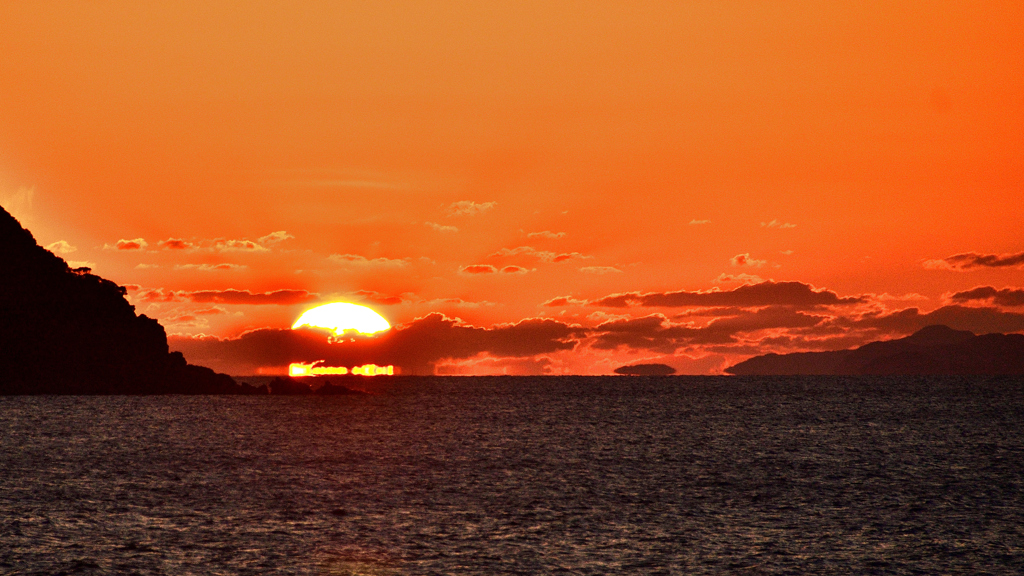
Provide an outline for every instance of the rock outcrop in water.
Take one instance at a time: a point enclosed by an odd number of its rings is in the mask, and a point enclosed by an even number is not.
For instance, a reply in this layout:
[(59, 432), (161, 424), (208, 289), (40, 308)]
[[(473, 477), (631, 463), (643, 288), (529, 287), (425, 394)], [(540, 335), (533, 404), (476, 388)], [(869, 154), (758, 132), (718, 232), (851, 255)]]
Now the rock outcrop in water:
[(38, 245), (30, 232), (22, 227), (14, 217), (0, 206), (0, 394), (240, 394), (256, 392), (252, 387), (238, 385), (231, 377), (200, 366), (189, 365), (181, 354), (169, 352), (165, 330), (156, 320), (135, 313), (134, 308), (125, 298), (125, 289), (90, 272), (87, 268), (71, 269), (64, 260)]
[(1024, 375), (1024, 334), (988, 334), (978, 336), (971, 332), (954, 330), (944, 325), (927, 326), (908, 337), (894, 340), (873, 342), (853, 350), (783, 354), (770, 354), (754, 357), (726, 369), (727, 373), (738, 375)]

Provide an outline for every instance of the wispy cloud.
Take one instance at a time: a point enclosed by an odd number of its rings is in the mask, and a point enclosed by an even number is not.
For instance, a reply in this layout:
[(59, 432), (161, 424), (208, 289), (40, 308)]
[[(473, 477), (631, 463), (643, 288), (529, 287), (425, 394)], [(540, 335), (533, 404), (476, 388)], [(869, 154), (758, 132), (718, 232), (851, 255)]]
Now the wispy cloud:
[(273, 247), (288, 239), (294, 239), (294, 236), (282, 230), (283, 231), (276, 231), (259, 238), (257, 241), (260, 245), (269, 248)]
[(979, 268), (997, 268), (1019, 266), (1024, 265), (1024, 252), (998, 255), (971, 252), (956, 254), (943, 259), (925, 260), (922, 265), (928, 269), (938, 269), (964, 271)]
[(583, 273), (590, 274), (611, 274), (622, 273), (622, 270), (614, 267), (608, 266), (589, 266), (579, 268), (578, 271)]
[(782, 222), (778, 220), (774, 219), (769, 222), (761, 222), (761, 226), (766, 228), (783, 229), (789, 229), (797, 227), (795, 224)]
[(392, 259), (381, 257), (370, 259), (364, 256), (352, 254), (333, 254), (328, 256), (328, 260), (343, 265), (366, 267), (390, 267), (395, 268), (409, 266), (409, 259)]
[(128, 250), (144, 250), (149, 244), (142, 238), (137, 238), (135, 239), (119, 239), (114, 245), (106, 244), (104, 245), (104, 249)]
[(562, 238), (566, 236), (566, 232), (557, 232), (557, 233), (545, 230), (540, 232), (532, 232), (527, 234), (527, 238), (557, 239)]
[(181, 264), (173, 266), (175, 270), (191, 270), (207, 272), (214, 271), (239, 271), (247, 268), (247, 265), (242, 265), (230, 263), (220, 263), (216, 264)]
[(287, 305), (310, 302), (319, 298), (318, 294), (309, 292), (305, 290), (293, 290), (285, 289), (261, 293), (253, 293), (247, 290), (226, 289), (228, 290), (208, 290), (189, 292), (186, 297), (195, 302), (205, 303), (241, 304), (248, 305)]
[(77, 248), (64, 240), (60, 240), (46, 246), (45, 249), (46, 249), (56, 254), (69, 254), (75, 252)]
[(570, 296), (559, 297), (553, 298), (543, 303), (542, 306), (547, 307), (576, 306), (581, 306), (586, 304), (587, 300), (576, 299)]
[(704, 219), (700, 220), (696, 219), (692, 219), (689, 223), (689, 225), (701, 225), (710, 224), (711, 220)]
[(717, 284), (719, 284), (740, 282), (746, 284), (755, 284), (763, 282), (765, 280), (758, 276), (744, 273), (736, 274), (735, 275), (722, 273), (712, 281)]
[(954, 293), (948, 298), (954, 302), (986, 301), (997, 305), (1014, 307), (1019, 306), (1024, 306), (1024, 289), (1009, 287), (1001, 289), (997, 289), (991, 286), (981, 286), (968, 290)]
[(544, 262), (551, 263), (556, 263), (576, 259), (584, 259), (591, 258), (578, 252), (564, 253), (558, 253), (550, 251), (542, 251), (529, 246), (522, 246), (515, 248), (503, 248), (494, 253), (490, 254), (489, 258), (503, 257), (526, 256), (534, 257)]
[(165, 240), (160, 241), (157, 243), (160, 248), (171, 250), (185, 250), (197, 247), (191, 242), (177, 238), (170, 238)]
[(437, 223), (431, 222), (425, 222), (425, 225), (429, 227), (438, 232), (448, 232), (453, 233), (459, 231), (457, 227), (453, 226), (443, 225)]
[(731, 265), (735, 267), (761, 267), (767, 263), (767, 261), (752, 258), (748, 252), (734, 256), (730, 260)]
[(834, 292), (823, 289), (817, 290), (806, 284), (798, 282), (779, 282), (767, 281), (756, 284), (746, 284), (731, 290), (720, 290), (716, 288), (706, 292), (694, 291), (613, 294), (591, 302), (591, 305), (607, 307), (631, 307), (738, 306), (752, 307), (778, 305), (815, 307), (819, 306), (859, 304), (865, 302), (862, 297), (840, 297)]
[(446, 216), (463, 216), (479, 214), (493, 209), (498, 203), (493, 201), (488, 202), (478, 203), (471, 201), (465, 200), (454, 202), (445, 209)]
[(179, 302), (214, 303), (234, 305), (289, 305), (310, 302), (318, 299), (320, 295), (303, 290), (295, 290), (285, 289), (260, 293), (254, 293), (247, 290), (228, 289), (220, 290), (177, 291), (160, 288), (153, 289), (136, 289), (133, 298), (138, 301), (153, 302)]

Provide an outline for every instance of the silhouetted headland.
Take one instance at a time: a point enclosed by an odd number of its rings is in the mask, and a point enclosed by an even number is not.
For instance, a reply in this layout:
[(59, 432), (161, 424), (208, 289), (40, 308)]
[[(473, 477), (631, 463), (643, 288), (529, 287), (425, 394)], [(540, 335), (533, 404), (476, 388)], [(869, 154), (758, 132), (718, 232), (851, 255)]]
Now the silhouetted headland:
[(639, 364), (624, 366), (614, 369), (615, 374), (626, 375), (649, 376), (662, 376), (675, 374), (676, 370), (672, 367), (664, 364), (658, 364)]
[(258, 393), (257, 389), (236, 383), (230, 376), (187, 363), (181, 353), (169, 351), (165, 330), (157, 321), (144, 315), (136, 315), (134, 308), (125, 298), (126, 289), (91, 273), (88, 268), (71, 269), (64, 260), (38, 245), (30, 232), (22, 227), (12, 215), (0, 206), (0, 394), (237, 394)]
[(923, 328), (912, 335), (901, 339), (873, 342), (855, 349), (826, 352), (795, 353), (780, 355), (773, 353), (751, 358), (726, 369), (727, 373), (738, 375), (1024, 375), (1024, 334), (997, 334), (976, 335), (969, 331), (955, 330), (945, 325), (934, 325)]

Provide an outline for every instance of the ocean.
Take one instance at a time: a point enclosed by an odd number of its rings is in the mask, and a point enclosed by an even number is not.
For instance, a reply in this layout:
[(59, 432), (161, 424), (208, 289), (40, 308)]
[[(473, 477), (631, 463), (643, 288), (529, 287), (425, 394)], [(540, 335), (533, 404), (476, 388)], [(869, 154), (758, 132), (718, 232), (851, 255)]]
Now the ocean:
[(496, 377), (458, 378), (435, 377), (362, 380), (375, 393), (365, 396), (298, 397), (170, 396), (0, 396), (0, 574), (331, 574), (336, 575), (525, 574), (1024, 574), (1024, 380), (1017, 378)]

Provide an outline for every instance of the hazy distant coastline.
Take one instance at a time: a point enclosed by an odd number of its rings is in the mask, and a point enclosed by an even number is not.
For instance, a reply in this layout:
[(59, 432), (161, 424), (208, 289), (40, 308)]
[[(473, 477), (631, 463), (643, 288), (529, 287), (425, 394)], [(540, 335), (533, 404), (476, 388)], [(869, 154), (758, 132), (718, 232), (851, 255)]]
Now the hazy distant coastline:
[(936, 325), (924, 328), (905, 338), (870, 343), (855, 349), (838, 351), (794, 353), (781, 355), (769, 354), (754, 357), (726, 369), (727, 373), (738, 375), (1024, 375), (1024, 334), (988, 334), (979, 336), (969, 331), (954, 330), (944, 325)]

